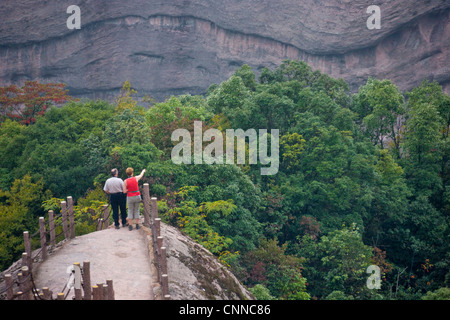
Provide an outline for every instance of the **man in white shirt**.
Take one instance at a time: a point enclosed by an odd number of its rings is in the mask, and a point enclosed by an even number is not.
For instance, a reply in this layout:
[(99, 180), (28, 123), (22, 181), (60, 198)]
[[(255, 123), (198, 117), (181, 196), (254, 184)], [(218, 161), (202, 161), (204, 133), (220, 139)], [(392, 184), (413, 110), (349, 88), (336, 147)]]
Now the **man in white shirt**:
[(120, 210), (120, 216), (122, 223), (123, 228), (128, 225), (127, 221), (126, 200), (126, 194), (123, 193), (123, 180), (120, 178), (118, 178), (118, 170), (115, 168), (111, 170), (111, 177), (106, 182), (103, 190), (110, 195), (110, 200), (113, 213), (114, 224), (116, 229), (120, 229), (119, 222), (119, 208)]

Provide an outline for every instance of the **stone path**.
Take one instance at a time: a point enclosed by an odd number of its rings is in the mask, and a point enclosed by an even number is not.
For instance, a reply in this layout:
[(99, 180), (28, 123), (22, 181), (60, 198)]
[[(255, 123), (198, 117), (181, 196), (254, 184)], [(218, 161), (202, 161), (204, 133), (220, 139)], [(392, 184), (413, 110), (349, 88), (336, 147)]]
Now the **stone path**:
[[(82, 265), (85, 260), (90, 261), (91, 284), (104, 283), (112, 278), (116, 300), (154, 300), (153, 290), (155, 277), (151, 267), (152, 258), (147, 245), (146, 236), (143, 229), (135, 230), (109, 228), (104, 230), (77, 237), (67, 242), (38, 267), (34, 276), (35, 283), (37, 288), (49, 287), (55, 297), (57, 293), (62, 291), (69, 277), (66, 269), (78, 261)], [(66, 299), (71, 300), (74, 294), (72, 289)]]

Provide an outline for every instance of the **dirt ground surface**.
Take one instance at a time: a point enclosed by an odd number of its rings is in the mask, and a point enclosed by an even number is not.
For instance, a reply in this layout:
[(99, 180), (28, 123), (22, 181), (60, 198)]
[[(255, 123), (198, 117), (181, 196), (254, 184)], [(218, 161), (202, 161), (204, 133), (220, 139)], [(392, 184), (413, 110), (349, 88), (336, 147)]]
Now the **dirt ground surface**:
[[(45, 261), (39, 265), (34, 276), (35, 284), (37, 288), (49, 287), (55, 297), (57, 293), (62, 292), (67, 293), (68, 289), (64, 289), (69, 278), (68, 267), (72, 266), (74, 262), (79, 262), (82, 266), (84, 261), (90, 261), (91, 286), (100, 283), (106, 283), (106, 280), (113, 280), (113, 284), (116, 300), (154, 300), (153, 289), (156, 275), (151, 266), (152, 258), (147, 245), (146, 236), (142, 228), (138, 230), (134, 229), (130, 231), (127, 227), (118, 229), (110, 228), (74, 238), (66, 243), (54, 253)], [(71, 300), (75, 290), (71, 289), (65, 300)]]

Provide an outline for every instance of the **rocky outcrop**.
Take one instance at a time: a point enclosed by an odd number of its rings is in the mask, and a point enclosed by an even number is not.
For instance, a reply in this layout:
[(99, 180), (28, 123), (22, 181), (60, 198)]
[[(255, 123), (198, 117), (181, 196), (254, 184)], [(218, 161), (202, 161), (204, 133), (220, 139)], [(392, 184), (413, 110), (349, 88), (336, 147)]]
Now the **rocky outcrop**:
[(167, 262), (168, 268), (169, 290), (172, 299), (177, 300), (249, 300), (254, 299), (252, 294), (243, 286), (240, 283), (227, 267), (220, 263), (216, 257), (203, 247), (188, 237), (182, 234), (178, 229), (162, 223), (161, 226), (161, 234), (164, 238), (164, 245), (167, 249)]
[(209, 85), (225, 80), (243, 63), (249, 64), (257, 72), (263, 67), (276, 67), (285, 59), (301, 59), (313, 67), (334, 77), (346, 79), (353, 90), (366, 81), (368, 76), (390, 79), (404, 91), (416, 86), (425, 78), (439, 82), (450, 92), (450, 2), (439, 0), (422, 1), (380, 0), (377, 4), (381, 9), (381, 29), (369, 30), (365, 24), (369, 16), (365, 11), (372, 2), (365, 0), (332, 0), (328, 1), (306, 0), (231, 0), (226, 2), (215, 0), (200, 0), (144, 1), (95, 0), (72, 1), (81, 8), (81, 30), (70, 30), (66, 27), (67, 5), (46, 1), (17, 0), (4, 3), (0, 8), (0, 85), (19, 83), (29, 79), (66, 83), (72, 95), (79, 97), (110, 98), (118, 93), (124, 81), (129, 80), (140, 94), (148, 94), (160, 100), (172, 94), (190, 93), (195, 94), (203, 93)]
[[(74, 295), (73, 289), (69, 294), (66, 284), (68, 280), (67, 268), (76, 262), (90, 261), (91, 269), (91, 283), (102, 283), (108, 279), (113, 279), (116, 300), (161, 300), (161, 289), (158, 278), (157, 263), (154, 257), (151, 230), (143, 225), (143, 218), (141, 224), (143, 228), (130, 232), (127, 227), (117, 230), (112, 226), (107, 229), (76, 237), (70, 240), (63, 240), (54, 247), (50, 247), (48, 259), (36, 261), (33, 265), (33, 277), (37, 289), (47, 287), (53, 292), (54, 298), (58, 292), (65, 292), (69, 301)], [(164, 238), (163, 244), (167, 249), (167, 259), (169, 286), (169, 292), (172, 300), (254, 300), (253, 296), (221, 262), (207, 250), (177, 229), (161, 222), (161, 234)], [(7, 274), (17, 274), (23, 262), (19, 260), (6, 270), (0, 273), (0, 300), (6, 299), (6, 285), (3, 278)], [(16, 286), (14, 292), (20, 291)], [(33, 256), (38, 255), (35, 251)]]

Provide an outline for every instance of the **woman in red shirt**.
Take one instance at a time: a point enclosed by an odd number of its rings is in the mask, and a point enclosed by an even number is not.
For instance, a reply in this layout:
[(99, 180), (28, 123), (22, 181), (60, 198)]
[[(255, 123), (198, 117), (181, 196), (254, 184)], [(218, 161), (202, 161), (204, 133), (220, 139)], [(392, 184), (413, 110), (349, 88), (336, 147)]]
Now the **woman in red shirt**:
[(138, 182), (143, 176), (146, 170), (147, 169), (143, 169), (139, 175), (134, 178), (133, 173), (134, 172), (133, 168), (127, 168), (126, 172), (129, 178), (124, 181), (123, 186), (123, 193), (127, 194), (128, 218), (129, 230), (131, 231), (133, 228), (132, 224), (134, 219), (136, 225), (136, 229), (139, 229), (139, 216), (140, 210), (141, 196), (139, 190)]

